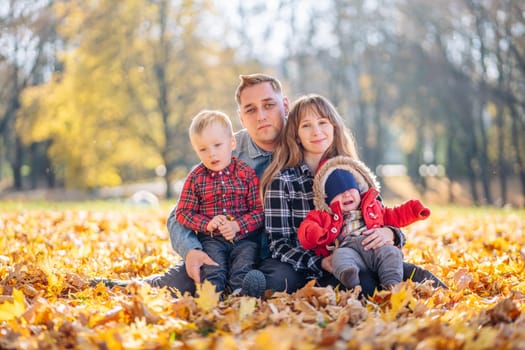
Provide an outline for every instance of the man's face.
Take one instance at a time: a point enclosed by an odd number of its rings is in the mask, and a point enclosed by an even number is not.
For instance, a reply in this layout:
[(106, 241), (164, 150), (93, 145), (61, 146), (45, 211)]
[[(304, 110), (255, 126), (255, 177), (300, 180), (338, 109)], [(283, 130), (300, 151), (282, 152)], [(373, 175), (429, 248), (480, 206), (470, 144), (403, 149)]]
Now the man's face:
[(240, 95), (240, 105), (238, 111), (241, 123), (247, 130), (254, 142), (263, 149), (269, 151), (274, 151), (277, 144), (277, 139), (284, 125), (284, 119), (288, 111), (288, 100), (280, 94), (274, 91), (269, 82), (266, 82), (243, 89)]

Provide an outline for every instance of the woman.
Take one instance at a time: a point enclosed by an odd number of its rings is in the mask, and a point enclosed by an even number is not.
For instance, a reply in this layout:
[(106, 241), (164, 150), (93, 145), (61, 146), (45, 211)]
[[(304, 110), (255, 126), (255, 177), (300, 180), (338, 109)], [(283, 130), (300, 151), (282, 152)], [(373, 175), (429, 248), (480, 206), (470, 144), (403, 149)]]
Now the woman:
[[(341, 117), (331, 103), (325, 98), (319, 95), (311, 94), (302, 97), (295, 101), (289, 113), (283, 136), (271, 163), (261, 179), (261, 189), (265, 212), (265, 224), (270, 240), (270, 248), (273, 258), (289, 264), (306, 279), (316, 278), (320, 285), (336, 285), (338, 282), (332, 274), (331, 256), (322, 258), (313, 252), (303, 249), (297, 238), (297, 228), (313, 207), (313, 178), (319, 164), (324, 159), (340, 155), (358, 159), (354, 138), (345, 126)], [(368, 230), (364, 233), (368, 237), (362, 241), (366, 250), (374, 249), (387, 244), (399, 246), (404, 245), (404, 234), (397, 228), (387, 226)], [(404, 279), (413, 275), (413, 280), (434, 279), (436, 287), (445, 285), (429, 272), (413, 265), (404, 263)], [(359, 273), (364, 294), (371, 295), (378, 284), (377, 275), (365, 270)]]

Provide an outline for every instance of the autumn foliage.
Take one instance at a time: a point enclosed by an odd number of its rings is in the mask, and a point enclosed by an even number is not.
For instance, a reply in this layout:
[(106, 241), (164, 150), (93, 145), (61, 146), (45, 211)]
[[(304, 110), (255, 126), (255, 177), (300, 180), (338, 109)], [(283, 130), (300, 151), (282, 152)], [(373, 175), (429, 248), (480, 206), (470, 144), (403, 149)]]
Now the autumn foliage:
[(434, 208), (431, 219), (413, 225), (405, 230), (409, 242), (404, 249), (406, 260), (427, 268), (443, 280), (451, 289), (433, 289), (427, 284), (404, 282), (393, 291), (377, 293), (368, 300), (359, 300), (354, 292), (316, 287), (313, 281), (294, 294), (267, 293), (264, 299), (235, 296), (220, 298), (208, 283), (199, 286), (199, 294), (196, 298), (135, 283), (125, 288), (90, 287), (87, 282), (92, 277), (133, 278), (163, 271), (179, 259), (171, 250), (164, 221), (169, 210), (128, 208), (106, 209), (6, 209), (0, 215), (0, 349), (73, 349), (312, 349), (525, 349), (525, 255), (524, 247), (525, 213), (521, 211), (476, 209)]

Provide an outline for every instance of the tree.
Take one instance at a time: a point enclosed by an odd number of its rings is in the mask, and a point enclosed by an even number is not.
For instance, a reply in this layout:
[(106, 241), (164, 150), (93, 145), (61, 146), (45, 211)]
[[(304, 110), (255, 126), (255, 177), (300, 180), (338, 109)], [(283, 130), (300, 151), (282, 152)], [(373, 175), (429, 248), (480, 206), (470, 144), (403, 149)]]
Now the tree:
[(22, 189), (22, 166), (27, 149), (23, 145), (21, 132), (17, 129), (17, 125), (23, 121), (24, 114), (20, 112), (22, 94), (27, 88), (41, 83), (45, 76), (52, 71), (54, 64), (54, 47), (57, 41), (55, 30), (56, 20), (51, 10), (54, 1), (37, 1), (9, 0), (6, 7), (0, 12), (0, 19), (3, 29), (0, 33), (0, 70), (4, 73), (0, 79), (0, 133), (12, 171), (13, 181), (13, 187), (18, 190)]
[(176, 167), (193, 164), (195, 159), (187, 141), (187, 126), (191, 118), (199, 109), (231, 106), (235, 67), (232, 58), (232, 52), (221, 48), (205, 39), (204, 34), (211, 11), (208, 2), (146, 1), (135, 0), (123, 2), (105, 1), (76, 1), (60, 3), (56, 10), (67, 15), (60, 32), (70, 40), (63, 55), (65, 69), (45, 86), (28, 94), (27, 105), (36, 104), (40, 105), (33, 129), (35, 139), (52, 138), (51, 157), (62, 166), (67, 186), (94, 188), (101, 186), (119, 184), (122, 180), (123, 169), (155, 169), (160, 165), (165, 168), (166, 196), (172, 197), (171, 178)]

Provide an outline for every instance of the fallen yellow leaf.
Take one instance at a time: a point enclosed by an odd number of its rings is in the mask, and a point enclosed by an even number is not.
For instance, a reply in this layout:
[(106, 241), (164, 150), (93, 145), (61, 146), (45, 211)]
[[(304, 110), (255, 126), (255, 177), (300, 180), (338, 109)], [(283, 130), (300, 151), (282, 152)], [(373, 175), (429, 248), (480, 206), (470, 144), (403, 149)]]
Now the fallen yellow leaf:
[(205, 280), (202, 284), (197, 284), (196, 289), (198, 295), (195, 299), (196, 304), (204, 311), (207, 312), (211, 310), (217, 306), (220, 298), (221, 293), (215, 291), (215, 287), (212, 283), (207, 280)]
[(26, 306), (25, 298), (23, 292), (14, 288), (12, 295), (13, 297), (13, 302), (7, 301), (1, 304), (0, 305), (0, 321), (6, 321), (18, 318), (24, 313)]

